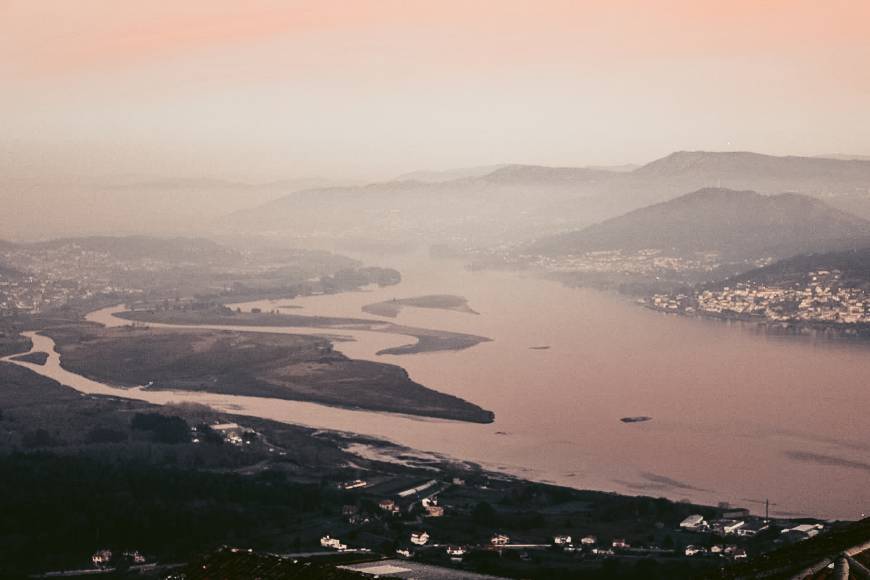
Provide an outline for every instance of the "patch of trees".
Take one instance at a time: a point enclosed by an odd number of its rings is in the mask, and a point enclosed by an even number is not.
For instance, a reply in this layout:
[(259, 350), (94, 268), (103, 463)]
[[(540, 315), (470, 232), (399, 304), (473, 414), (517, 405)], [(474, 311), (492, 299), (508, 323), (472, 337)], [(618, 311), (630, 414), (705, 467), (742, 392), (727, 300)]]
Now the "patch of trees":
[(95, 427), (89, 431), (86, 437), (87, 442), (92, 443), (119, 443), (127, 440), (127, 433), (119, 430), (103, 427)]
[(129, 549), (137, 549), (162, 560), (183, 559), (227, 543), (269, 550), (276, 547), (269, 544), (270, 539), (295, 531), (292, 527), (304, 514), (318, 514), (331, 503), (339, 505), (342, 499), (328, 488), (286, 482), (281, 478), (250, 477), (158, 467), (129, 462), (107, 461), (81, 456), (65, 456), (44, 452), (0, 456), (0, 574), (2, 578), (16, 577), (37, 570), (90, 567), (89, 557), (96, 549), (109, 548), (117, 552)]
[(323, 276), (320, 280), (324, 292), (331, 293), (351, 290), (374, 283), (380, 286), (386, 286), (398, 284), (401, 280), (401, 274), (396, 270), (390, 268), (366, 267), (365, 268), (340, 270), (331, 276)]
[(190, 438), (190, 430), (186, 421), (180, 417), (174, 416), (169, 416), (158, 413), (136, 413), (133, 418), (131, 425), (132, 429), (148, 431), (152, 433), (152, 437), (156, 442), (172, 444), (189, 442)]
[(44, 447), (49, 447), (58, 443), (55, 440), (47, 430), (41, 428), (26, 432), (22, 436), (22, 445), (26, 448), (32, 449)]

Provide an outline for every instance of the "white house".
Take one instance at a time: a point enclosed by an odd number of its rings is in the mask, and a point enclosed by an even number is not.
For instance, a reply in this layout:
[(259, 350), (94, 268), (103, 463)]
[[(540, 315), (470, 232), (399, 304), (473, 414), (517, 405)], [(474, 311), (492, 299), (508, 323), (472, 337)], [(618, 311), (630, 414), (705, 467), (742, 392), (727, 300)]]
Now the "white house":
[(341, 551), (348, 549), (345, 544), (341, 543), (339, 539), (330, 537), (328, 534), (320, 539), (320, 543), (322, 547), (327, 548), (335, 549)]
[(430, 537), (427, 532), (423, 531), (424, 532), (415, 532), (411, 533), (410, 540), (413, 544), (418, 545), (424, 545), (429, 542)]
[(509, 536), (502, 534), (494, 534), (491, 539), (491, 544), (495, 546), (503, 546), (508, 544), (510, 540)]
[(694, 514), (687, 517), (679, 523), (679, 527), (685, 529), (696, 529), (704, 525), (705, 523), (704, 517), (698, 514)]
[(725, 519), (720, 519), (712, 522), (712, 527), (717, 531), (721, 530), (721, 533), (728, 535), (729, 534), (735, 534), (739, 528), (745, 525), (745, 521), (741, 520)]
[(96, 567), (101, 568), (109, 565), (113, 555), (112, 551), (107, 549), (101, 549), (94, 553), (91, 558), (92, 562)]
[(802, 541), (813, 537), (817, 535), (822, 531), (823, 527), (821, 524), (804, 524), (783, 530), (782, 530), (781, 534), (785, 536), (788, 539), (794, 541)]
[(341, 484), (342, 489), (349, 490), (362, 488), (367, 486), (367, 482), (363, 480), (358, 479)]

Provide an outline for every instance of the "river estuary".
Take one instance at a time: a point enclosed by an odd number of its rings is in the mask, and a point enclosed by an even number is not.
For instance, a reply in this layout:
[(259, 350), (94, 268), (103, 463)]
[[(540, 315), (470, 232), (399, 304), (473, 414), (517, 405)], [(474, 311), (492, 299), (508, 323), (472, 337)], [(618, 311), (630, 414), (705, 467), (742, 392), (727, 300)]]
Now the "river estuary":
[[(495, 412), (495, 423), (484, 425), (342, 409), (290, 401), (197, 393), (113, 388), (63, 370), (49, 337), (34, 336), (35, 349), (52, 353), (46, 366), (18, 363), (83, 392), (118, 395), (157, 403), (195, 401), (234, 413), (380, 437), (411, 448), (437, 453), (525, 477), (570, 486), (716, 503), (723, 501), (759, 511), (765, 498), (770, 498), (773, 513), (855, 519), (870, 511), (870, 345), (767, 336), (740, 325), (663, 315), (599, 291), (566, 288), (548, 281), (501, 272), (468, 272), (457, 263), (421, 258), (396, 265), (404, 273), (401, 285), (359, 292), (242, 304), (269, 310), (292, 304), (296, 314), (377, 318), (360, 310), (365, 304), (428, 294), (463, 295), (478, 314), (405, 307), (393, 321), (403, 324), (486, 336), (494, 340), (463, 351), (391, 356), (376, 356), (378, 350), (408, 343), (409, 337), (374, 332), (252, 327), (249, 331), (339, 334), (355, 339), (335, 343), (346, 356), (398, 364), (424, 386), (454, 394)], [(126, 323), (107, 309), (90, 314), (89, 319), (109, 325)], [(624, 424), (620, 418), (649, 415), (650, 421)]]

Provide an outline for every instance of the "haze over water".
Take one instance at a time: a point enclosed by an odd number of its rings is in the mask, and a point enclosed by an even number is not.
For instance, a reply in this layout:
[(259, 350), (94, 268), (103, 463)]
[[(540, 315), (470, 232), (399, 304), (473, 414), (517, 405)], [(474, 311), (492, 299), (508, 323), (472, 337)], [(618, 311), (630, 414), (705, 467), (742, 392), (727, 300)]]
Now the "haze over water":
[[(414, 440), (413, 447), (449, 452), (464, 458), (493, 461), (528, 468), (558, 483), (713, 502), (721, 500), (754, 508), (746, 499), (761, 501), (768, 496), (779, 511), (798, 511), (831, 517), (855, 518), (870, 498), (868, 457), (870, 434), (864, 411), (870, 402), (864, 377), (870, 376), (870, 360), (863, 345), (815, 344), (808, 339), (765, 336), (716, 321), (680, 318), (655, 313), (611, 295), (510, 274), (468, 272), (450, 263), (423, 260), (400, 265), (406, 279), (401, 286), (343, 298), (313, 297), (297, 301), (316, 314), (359, 315), (359, 306), (384, 299), (434, 293), (462, 294), (481, 316), (405, 307), (397, 320), (410, 325), (487, 335), (495, 340), (461, 352), (377, 358), (403, 366), (418, 383), (463, 397), (497, 413), (494, 425), (477, 429), (485, 436), (459, 439), (449, 451), (427, 434)], [(649, 423), (624, 424), (619, 418), (640, 415), (653, 416)], [(350, 356), (365, 357), (364, 346), (341, 347)], [(549, 350), (528, 349), (549, 344)]]
[[(404, 308), (396, 320), (409, 325), (480, 334), (494, 339), (464, 351), (377, 357), (376, 350), (408, 342), (407, 338), (368, 332), (339, 332), (354, 336), (355, 342), (336, 342), (336, 348), (349, 356), (399, 364), (423, 385), (459, 396), (496, 412), (494, 424), (482, 425), (344, 410), (303, 403), (194, 393), (135, 392), (134, 397), (161, 402), (187, 400), (204, 402), (245, 414), (382, 437), (416, 449), (440, 453), (533, 478), (572, 486), (714, 503), (724, 501), (758, 510), (769, 496), (773, 513), (855, 519), (870, 499), (868, 485), (870, 428), (862, 416), (870, 401), (864, 378), (870, 374), (866, 345), (767, 336), (721, 322), (662, 315), (611, 295), (506, 273), (465, 271), (456, 263), (419, 258), (401, 261), (404, 280), (400, 285), (356, 293), (305, 297), (291, 301), (304, 308), (293, 313), (374, 318), (360, 311), (361, 306), (378, 301), (437, 293), (462, 294), (480, 315), (419, 308)], [(625, 424), (620, 417), (650, 415), (653, 421)], [(290, 300), (245, 304), (273, 308)], [(300, 329), (250, 329), (295, 332)], [(547, 351), (528, 348), (547, 345)]]

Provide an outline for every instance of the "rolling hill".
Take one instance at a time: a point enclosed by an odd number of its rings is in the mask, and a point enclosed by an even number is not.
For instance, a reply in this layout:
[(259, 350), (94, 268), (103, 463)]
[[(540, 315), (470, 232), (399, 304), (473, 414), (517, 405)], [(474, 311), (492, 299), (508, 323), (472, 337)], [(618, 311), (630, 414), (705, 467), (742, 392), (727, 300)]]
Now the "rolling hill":
[(17, 239), (29, 240), (90, 235), (201, 235), (212, 221), (231, 212), (260, 205), (299, 190), (325, 186), (336, 183), (318, 179), (289, 180), (264, 183), (247, 183), (210, 179), (171, 179), (147, 180), (135, 177), (109, 177), (90, 180), (68, 179), (44, 182), (38, 179), (14, 180), (0, 176), (0, 199), (4, 200), (4, 212), (0, 213), (0, 232)]
[(36, 249), (57, 249), (70, 246), (75, 246), (83, 250), (107, 254), (118, 260), (127, 261), (150, 260), (176, 264), (193, 263), (200, 265), (211, 263), (227, 264), (241, 259), (241, 254), (235, 250), (203, 238), (189, 238), (185, 237), (163, 238), (144, 236), (92, 236), (88, 237), (64, 238), (21, 246)]
[(428, 183), (434, 183), (450, 181), (458, 179), (481, 177), (505, 166), (503, 163), (496, 165), (492, 165), (473, 167), (467, 167), (444, 170), (420, 170), (406, 173), (401, 175), (394, 179), (394, 181), (414, 181)]
[(844, 286), (861, 287), (870, 287), (870, 246), (866, 247), (834, 252), (803, 254), (784, 259), (764, 267), (751, 270), (716, 284), (716, 287), (732, 285), (739, 283), (752, 283), (783, 287), (798, 283), (804, 282), (810, 272), (823, 270), (832, 271), (836, 270), (841, 272), (841, 281)]
[(657, 249), (673, 255), (686, 255), (698, 252), (717, 252), (730, 259), (743, 260), (767, 257), (782, 258), (802, 253), (856, 247), (870, 243), (870, 222), (829, 206), (822, 201), (798, 194), (761, 195), (752, 191), (740, 191), (718, 188), (705, 188), (669, 201), (642, 208), (578, 231), (542, 238), (530, 246), (530, 251), (546, 255), (560, 255), (609, 250), (636, 251), (644, 249)]
[(856, 201), (870, 197), (870, 161), (857, 159), (840, 159), (788, 156), (780, 157), (748, 152), (721, 152), (683, 151), (674, 153), (641, 167), (631, 174), (632, 178), (647, 183), (652, 189), (662, 193), (676, 189), (683, 192), (712, 186), (740, 190), (746, 189), (768, 194), (785, 192), (800, 193), (824, 199), (831, 204), (848, 211), (855, 211)]

